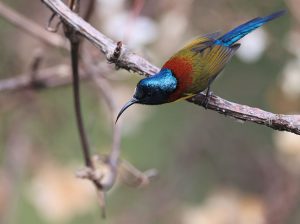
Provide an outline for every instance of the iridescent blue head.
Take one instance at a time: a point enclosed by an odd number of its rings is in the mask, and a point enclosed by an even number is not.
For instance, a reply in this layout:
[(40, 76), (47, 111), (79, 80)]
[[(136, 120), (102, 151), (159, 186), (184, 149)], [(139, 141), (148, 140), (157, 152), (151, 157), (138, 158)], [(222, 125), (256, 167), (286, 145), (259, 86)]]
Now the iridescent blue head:
[(174, 92), (177, 86), (177, 80), (170, 69), (162, 69), (159, 73), (141, 80), (137, 85), (133, 98), (126, 103), (120, 111), (117, 117), (116, 122), (121, 115), (127, 108), (136, 103), (143, 104), (151, 105), (155, 105), (162, 104), (168, 102), (169, 95)]

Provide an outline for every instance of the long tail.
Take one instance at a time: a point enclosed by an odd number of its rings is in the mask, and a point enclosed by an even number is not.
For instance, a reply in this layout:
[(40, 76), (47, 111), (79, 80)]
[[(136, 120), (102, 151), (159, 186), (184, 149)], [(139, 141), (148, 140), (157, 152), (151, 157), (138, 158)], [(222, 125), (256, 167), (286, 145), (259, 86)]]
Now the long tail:
[(216, 40), (216, 44), (223, 45), (228, 47), (233, 45), (236, 42), (252, 31), (258, 28), (264, 24), (285, 14), (285, 10), (281, 10), (265, 17), (258, 17), (247, 22), (235, 28)]

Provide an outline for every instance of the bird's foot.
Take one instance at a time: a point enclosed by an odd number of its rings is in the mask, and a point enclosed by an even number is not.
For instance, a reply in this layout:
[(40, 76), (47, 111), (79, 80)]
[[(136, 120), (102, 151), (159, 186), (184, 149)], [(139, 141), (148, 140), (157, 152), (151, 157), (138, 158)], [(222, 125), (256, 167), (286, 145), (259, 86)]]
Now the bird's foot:
[(206, 94), (204, 98), (201, 103), (204, 108), (207, 109), (208, 109), (208, 106), (210, 98), (212, 94), (212, 91), (210, 91), (207, 93)]

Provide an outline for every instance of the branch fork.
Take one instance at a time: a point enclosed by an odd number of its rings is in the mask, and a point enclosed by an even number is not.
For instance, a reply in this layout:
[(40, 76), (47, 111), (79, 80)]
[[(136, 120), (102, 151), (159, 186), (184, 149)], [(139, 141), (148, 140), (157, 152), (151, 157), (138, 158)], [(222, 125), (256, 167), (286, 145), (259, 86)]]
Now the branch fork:
[(100, 186), (103, 191), (107, 191), (111, 189), (115, 182), (117, 173), (115, 169), (117, 168), (112, 166), (111, 165), (107, 156), (104, 156), (94, 155), (91, 160), (92, 162), (92, 167), (87, 166), (83, 168), (76, 172), (76, 176), (79, 178), (91, 180), (92, 182), (96, 182)]
[(118, 161), (117, 165), (113, 166), (110, 161), (110, 157), (106, 155), (93, 155), (92, 158), (93, 168), (87, 167), (82, 168), (76, 172), (76, 177), (83, 179), (87, 179), (93, 182), (97, 182), (99, 186), (102, 186), (102, 190), (105, 192), (111, 189), (114, 185), (116, 181), (118, 173), (121, 181), (127, 185), (137, 188), (145, 187), (150, 183), (153, 178), (157, 177), (158, 173), (156, 169), (152, 169), (142, 172), (127, 161), (123, 160)]

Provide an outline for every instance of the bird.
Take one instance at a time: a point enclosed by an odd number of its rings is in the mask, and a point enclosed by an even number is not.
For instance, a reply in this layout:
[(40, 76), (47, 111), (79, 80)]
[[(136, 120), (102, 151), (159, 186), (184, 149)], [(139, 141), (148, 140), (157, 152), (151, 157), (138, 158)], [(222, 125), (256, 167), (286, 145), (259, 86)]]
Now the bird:
[(223, 35), (219, 32), (210, 33), (199, 37), (191, 41), (164, 63), (160, 71), (152, 76), (147, 77), (139, 81), (136, 87), (133, 97), (122, 107), (117, 116), (116, 122), (126, 109), (135, 104), (156, 105), (168, 103), (183, 99), (187, 99), (196, 95), (201, 92), (206, 91), (205, 97), (202, 103), (206, 109), (211, 93), (211, 84), (225, 67), (240, 46), (239, 40), (248, 34), (266, 23), (279, 17), (285, 14), (285, 10), (281, 10), (264, 17), (258, 17), (240, 25), (233, 29)]

